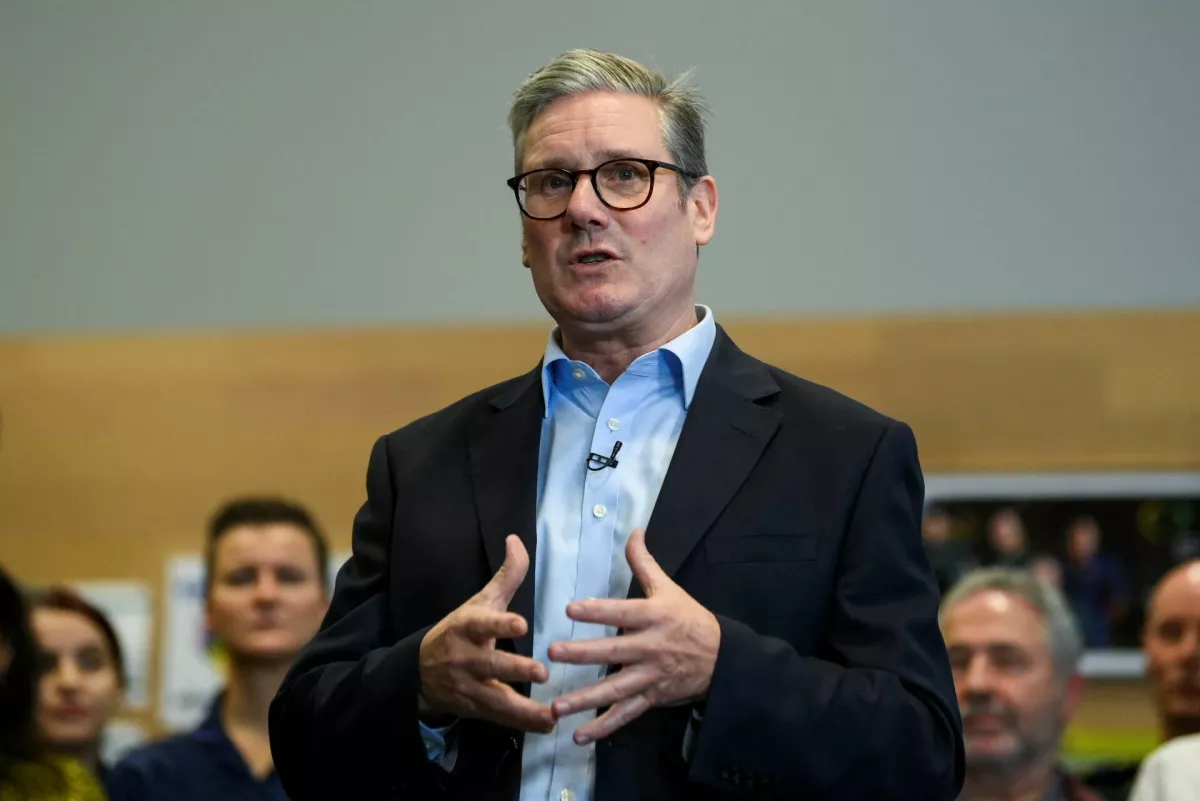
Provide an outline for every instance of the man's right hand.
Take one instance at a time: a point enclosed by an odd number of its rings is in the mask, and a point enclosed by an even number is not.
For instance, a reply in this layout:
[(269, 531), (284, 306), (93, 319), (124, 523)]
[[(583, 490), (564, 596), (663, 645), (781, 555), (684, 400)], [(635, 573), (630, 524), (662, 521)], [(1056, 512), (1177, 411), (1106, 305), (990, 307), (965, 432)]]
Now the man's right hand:
[(506, 610), (528, 571), (529, 557), (517, 535), (508, 535), (505, 561), (489, 583), (477, 594), (434, 626), (423, 639), (420, 648), (421, 701), (431, 714), (483, 719), (520, 730), (545, 733), (553, 729), (556, 720), (550, 706), (538, 704), (514, 690), (509, 683), (544, 683), (548, 678), (548, 668), (536, 660), (496, 649), (496, 640), (522, 636), (527, 630), (527, 620)]

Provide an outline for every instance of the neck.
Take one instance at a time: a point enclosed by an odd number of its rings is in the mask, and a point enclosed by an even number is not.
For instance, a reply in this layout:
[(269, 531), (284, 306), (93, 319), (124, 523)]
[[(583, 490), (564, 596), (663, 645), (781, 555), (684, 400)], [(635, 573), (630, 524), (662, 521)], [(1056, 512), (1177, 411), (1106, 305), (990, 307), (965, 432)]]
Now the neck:
[(1164, 742), (1180, 737), (1196, 734), (1200, 734), (1200, 717), (1168, 717), (1163, 720), (1163, 738)]
[(84, 765), (91, 773), (95, 774), (99, 772), (101, 765), (99, 743), (94, 741), (89, 743), (71, 746), (58, 747), (52, 748), (53, 752), (75, 760)]
[(988, 772), (968, 771), (965, 778), (963, 790), (959, 797), (960, 801), (1038, 801), (1044, 797), (1052, 784), (1058, 777), (1053, 760), (1036, 763), (1017, 776)]
[(288, 669), (288, 662), (250, 664), (233, 664), (221, 708), (222, 720), (226, 727), (266, 731), (268, 726), (269, 707)]
[(248, 664), (235, 664), (231, 666), (230, 676), (221, 707), (222, 723), (226, 734), (239, 752), (252, 774), (262, 779), (274, 769), (268, 730), (269, 706), (287, 671), (288, 661)]
[(639, 357), (654, 350), (671, 341), (695, 326), (698, 321), (694, 303), (690, 301), (685, 310), (676, 316), (648, 321), (645, 325), (615, 333), (611, 332), (590, 331), (585, 328), (569, 331), (560, 325), (561, 347), (569, 358), (583, 362), (591, 366), (604, 381), (611, 384)]

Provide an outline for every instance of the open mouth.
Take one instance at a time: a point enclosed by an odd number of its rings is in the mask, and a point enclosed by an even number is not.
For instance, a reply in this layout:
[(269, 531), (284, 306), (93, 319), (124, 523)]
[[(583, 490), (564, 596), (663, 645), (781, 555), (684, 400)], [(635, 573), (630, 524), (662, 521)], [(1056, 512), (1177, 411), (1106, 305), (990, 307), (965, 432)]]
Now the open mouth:
[(593, 267), (606, 264), (616, 259), (615, 255), (609, 251), (603, 250), (588, 250), (584, 251), (579, 251), (572, 255), (571, 264), (575, 266), (586, 267)]

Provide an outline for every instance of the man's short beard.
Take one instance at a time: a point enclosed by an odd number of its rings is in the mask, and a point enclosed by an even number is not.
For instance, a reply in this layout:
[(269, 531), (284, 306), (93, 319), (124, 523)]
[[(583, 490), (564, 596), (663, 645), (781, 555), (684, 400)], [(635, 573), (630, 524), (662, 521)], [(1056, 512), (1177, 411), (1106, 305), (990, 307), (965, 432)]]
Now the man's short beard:
[[(972, 780), (986, 784), (1003, 783), (1019, 776), (1035, 764), (1047, 758), (1053, 760), (1058, 748), (1064, 728), (1064, 721), (1054, 719), (1039, 721), (1035, 731), (1019, 737), (1019, 746), (1014, 751), (1004, 754), (972, 754), (968, 746), (966, 756), (966, 773)], [(970, 710), (969, 706), (964, 709), (964, 717)], [(1005, 709), (1004, 714), (1009, 717), (1011, 713)], [(994, 706), (987, 711), (996, 712)]]

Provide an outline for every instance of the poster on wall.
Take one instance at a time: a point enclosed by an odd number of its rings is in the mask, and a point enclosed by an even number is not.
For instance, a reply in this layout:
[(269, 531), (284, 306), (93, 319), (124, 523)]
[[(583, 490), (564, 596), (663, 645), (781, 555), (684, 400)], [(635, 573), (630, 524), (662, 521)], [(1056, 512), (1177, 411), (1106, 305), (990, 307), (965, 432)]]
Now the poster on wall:
[(147, 742), (148, 736), (143, 726), (136, 721), (125, 719), (113, 719), (105, 727), (101, 734), (100, 753), (102, 762), (106, 765), (114, 765), (131, 751)]
[(210, 649), (204, 614), (204, 558), (198, 554), (181, 554), (170, 557), (167, 562), (164, 597), (166, 605), (162, 641), (160, 695), (158, 717), (164, 727), (171, 731), (195, 727), (201, 722), (214, 695), (222, 684), (223, 670)]
[(74, 581), (72, 588), (104, 613), (112, 625), (120, 645), (127, 679), (125, 702), (127, 708), (135, 710), (147, 709), (150, 703), (149, 680), (153, 616), (151, 591), (145, 584), (135, 581), (106, 581)]
[(1062, 588), (1088, 647), (1080, 670), (1090, 678), (1132, 679), (1144, 675), (1145, 661), (1139, 645), (1149, 599), (1158, 579), (1172, 567), (1200, 556), (1200, 473), (1050, 473), (1038, 474), (932, 475), (926, 477), (925, 543), (943, 592), (974, 567), (997, 565), (1024, 568)]
[[(165, 587), (165, 610), (162, 640), (159, 720), (166, 729), (173, 731), (195, 727), (203, 720), (213, 699), (223, 684), (225, 672), (224, 659), (219, 648), (215, 647), (205, 625), (204, 602), (205, 586), (204, 563), (202, 554), (177, 554), (167, 559)], [(329, 579), (331, 589), (337, 571), (349, 556), (348, 552), (330, 554)]]

